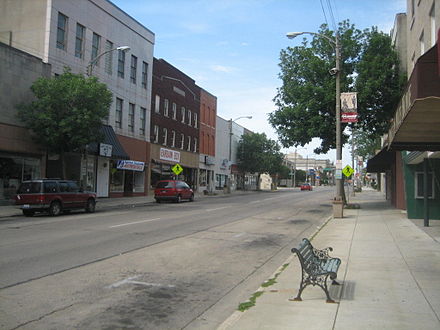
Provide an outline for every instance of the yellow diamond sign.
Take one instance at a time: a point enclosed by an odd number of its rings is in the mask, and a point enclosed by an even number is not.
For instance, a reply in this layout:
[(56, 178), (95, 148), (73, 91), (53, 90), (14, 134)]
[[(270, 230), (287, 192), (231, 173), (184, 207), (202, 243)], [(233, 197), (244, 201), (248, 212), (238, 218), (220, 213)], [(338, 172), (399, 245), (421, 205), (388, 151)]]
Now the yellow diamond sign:
[(354, 170), (351, 166), (347, 165), (347, 167), (346, 165), (342, 171), (343, 173), (346, 177), (350, 177), (354, 172)]
[(183, 170), (183, 168), (178, 164), (176, 164), (171, 168), (173, 172), (175, 175), (179, 175)]

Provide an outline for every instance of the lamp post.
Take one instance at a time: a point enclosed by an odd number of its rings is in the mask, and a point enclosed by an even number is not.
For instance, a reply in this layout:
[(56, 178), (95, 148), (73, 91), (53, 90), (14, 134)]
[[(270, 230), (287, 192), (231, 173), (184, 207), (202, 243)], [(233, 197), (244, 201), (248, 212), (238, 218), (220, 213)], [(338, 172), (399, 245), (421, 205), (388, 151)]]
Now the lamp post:
[[(334, 68), (330, 70), (330, 74), (335, 75), (336, 77), (336, 95), (335, 99), (336, 103), (336, 165), (336, 170), (341, 170), (342, 164), (342, 156), (341, 133), (341, 129), (340, 88), (340, 74), (341, 66), (340, 45), (338, 33), (337, 32), (334, 39), (322, 34), (311, 32), (289, 32), (286, 36), (291, 39), (303, 34), (310, 34), (322, 38), (326, 39), (335, 49), (336, 64)], [(335, 201), (340, 202), (342, 201), (342, 181), (341, 176), (336, 178), (336, 190)]]
[(229, 157), (230, 173), (228, 181), (227, 190), (228, 193), (231, 193), (231, 189), (232, 169), (232, 136), (233, 134), (232, 130), (233, 122), (235, 122), (240, 119), (244, 118), (248, 119), (252, 119), (252, 116), (241, 116), (237, 118), (233, 120), (232, 121), (232, 117), (229, 121)]
[(100, 58), (104, 55), (113, 51), (119, 50), (117, 51), (122, 51), (126, 52), (130, 50), (130, 47), (128, 46), (119, 46), (121, 47), (114, 48), (106, 51), (98, 55), (90, 61), (87, 67), (87, 75), (91, 77), (92, 73), (94, 67)]

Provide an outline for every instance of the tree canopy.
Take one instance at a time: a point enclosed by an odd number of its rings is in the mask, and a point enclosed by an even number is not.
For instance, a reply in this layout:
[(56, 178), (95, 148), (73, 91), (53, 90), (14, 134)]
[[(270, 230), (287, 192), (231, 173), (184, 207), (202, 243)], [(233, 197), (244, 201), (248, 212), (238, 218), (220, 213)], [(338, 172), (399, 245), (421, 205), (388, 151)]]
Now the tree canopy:
[[(276, 130), (280, 141), (284, 147), (301, 146), (311, 142), (314, 137), (321, 139), (321, 145), (313, 151), (317, 153), (325, 153), (335, 147), (335, 114), (336, 110), (335, 93), (336, 86), (335, 77), (328, 73), (335, 65), (335, 45), (325, 38), (314, 35), (310, 42), (305, 38), (300, 46), (290, 47), (281, 51), (280, 58), (280, 77), (282, 84), (274, 99), (277, 109), (269, 115), (269, 121)], [(390, 38), (374, 29), (362, 31), (357, 29), (348, 20), (339, 24), (337, 32), (341, 47), (341, 92), (357, 91), (360, 99), (358, 109), (360, 120), (366, 120), (363, 124), (365, 131), (370, 132), (374, 135), (381, 134), (386, 128), (386, 121), (379, 125), (379, 121), (389, 117), (381, 115), (394, 111), (395, 95), (400, 93), (400, 83), (401, 79), (398, 73), (398, 59), (392, 47)], [(333, 40), (336, 33), (323, 24), (317, 34), (326, 36)], [(343, 132), (347, 124), (342, 124), (342, 143), (348, 142), (348, 135)], [(392, 101), (386, 99), (392, 91)], [(374, 61), (370, 63), (373, 57)]]
[(100, 129), (103, 119), (107, 119), (112, 99), (112, 94), (103, 83), (98, 82), (97, 78), (93, 77), (86, 78), (82, 75), (74, 74), (67, 68), (62, 75), (50, 78), (41, 77), (32, 84), (31, 89), (37, 99), (29, 104), (22, 104), (18, 106), (18, 116), (25, 126), (31, 130), (37, 143), (45, 147), (48, 152), (60, 154), (62, 158), (64, 176), (65, 172), (63, 157), (64, 153), (84, 150), (86, 144), (93, 142), (101, 142)]
[(264, 133), (252, 133), (248, 134), (244, 134), (239, 142), (237, 151), (238, 165), (239, 169), (244, 172), (257, 173), (264, 173), (275, 174), (281, 171), (283, 160), (283, 153), (279, 150), (281, 149), (277, 142), (268, 138)]

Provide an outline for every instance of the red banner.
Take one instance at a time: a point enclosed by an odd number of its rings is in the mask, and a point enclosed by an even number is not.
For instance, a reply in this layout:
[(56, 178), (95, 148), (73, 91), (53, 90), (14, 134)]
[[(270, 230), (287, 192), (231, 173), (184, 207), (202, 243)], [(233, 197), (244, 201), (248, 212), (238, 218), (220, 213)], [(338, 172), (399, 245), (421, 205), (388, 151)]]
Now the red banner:
[(341, 122), (344, 123), (349, 123), (358, 122), (357, 113), (358, 112), (343, 112), (341, 115)]

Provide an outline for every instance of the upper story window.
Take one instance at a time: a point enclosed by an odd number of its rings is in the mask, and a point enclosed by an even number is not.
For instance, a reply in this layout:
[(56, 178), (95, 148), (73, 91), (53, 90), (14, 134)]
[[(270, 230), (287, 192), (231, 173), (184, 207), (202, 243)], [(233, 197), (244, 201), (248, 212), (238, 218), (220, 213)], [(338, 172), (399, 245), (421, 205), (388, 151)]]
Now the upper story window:
[(135, 109), (135, 104), (129, 103), (129, 111), (128, 115), (129, 115), (128, 127), (130, 132), (134, 132), (134, 127)]
[(184, 123), (185, 123), (185, 114), (186, 112), (185, 107), (181, 107), (181, 122)]
[(141, 107), (140, 110), (140, 128), (139, 126), (140, 133), (141, 135), (145, 135), (146, 119), (146, 108)]
[(113, 44), (111, 41), (107, 40), (106, 39), (105, 47), (105, 51), (107, 52), (105, 56), (105, 72), (109, 74), (110, 75), (112, 74), (113, 60), (113, 52), (111, 51), (109, 51), (113, 49)]
[(160, 97), (161, 96), (157, 95), (155, 97), (155, 111), (156, 113), (160, 113)]
[(197, 128), (198, 128), (198, 117), (197, 113), (194, 113), (194, 127)]
[(131, 55), (130, 75), (130, 81), (134, 84), (136, 84), (137, 65), (137, 57), (133, 55)]
[[(100, 52), (101, 40), (101, 36), (95, 33), (93, 33), (92, 42), (92, 47), (91, 60), (94, 61), (92, 60), (96, 59)], [(95, 62), (94, 65), (99, 66), (99, 60)]]
[(184, 135), (182, 132), (180, 135), (180, 144), (181, 142), (180, 149), (182, 149), (183, 151), (184, 147)]
[(419, 39), (420, 45), (420, 55), (423, 55), (425, 52), (425, 44), (424, 37), (424, 33), (422, 30), (422, 32)]
[(176, 120), (177, 116), (177, 107), (176, 103), (173, 102), (172, 105), (172, 119)]
[(121, 50), (119, 50), (118, 53), (118, 77), (124, 78), (125, 70), (125, 51)]
[(172, 131), (171, 140), (171, 147), (175, 147), (176, 137), (176, 133), (173, 129)]
[(148, 63), (144, 62), (142, 62), (142, 87), (146, 89), (147, 88), (148, 70)]
[(167, 139), (168, 137), (167, 132), (168, 132), (167, 128), (163, 128), (163, 145), (167, 145)]
[(62, 14), (63, 13), (58, 13), (57, 32), (57, 34), (56, 47), (63, 50), (66, 50), (67, 44), (67, 29), (68, 17)]
[(187, 151), (191, 151), (191, 136), (187, 136), (187, 141), (188, 139), (187, 144)]
[(192, 126), (192, 113), (189, 109), (188, 111), (188, 125), (191, 126)]
[(78, 23), (77, 22), (76, 29), (75, 49), (75, 56), (82, 59), (84, 56), (84, 45), (85, 31), (85, 27)]
[(123, 104), (123, 100), (119, 98), (116, 98), (116, 111), (115, 122), (115, 126), (118, 128), (122, 128), (122, 120)]
[(198, 139), (196, 138), (194, 138), (194, 146), (193, 151), (196, 152), (197, 152), (198, 148)]
[(154, 134), (153, 137), (153, 142), (156, 143), (158, 142), (159, 136), (159, 129), (158, 125), (154, 125), (153, 134)]
[(164, 116), (168, 117), (169, 115), (169, 101), (168, 99), (164, 99)]

